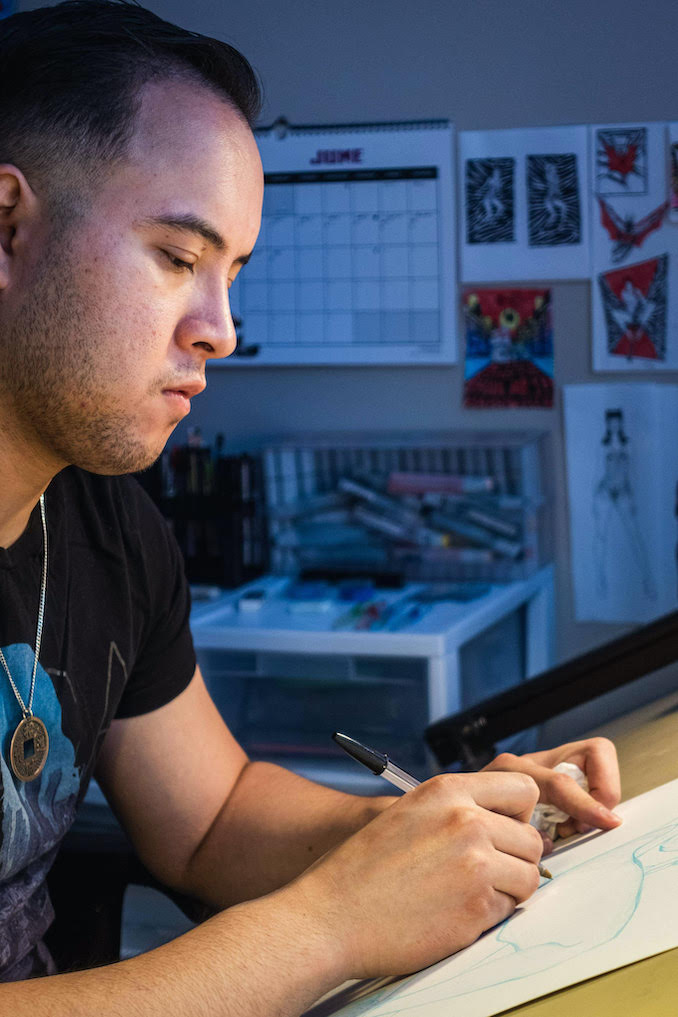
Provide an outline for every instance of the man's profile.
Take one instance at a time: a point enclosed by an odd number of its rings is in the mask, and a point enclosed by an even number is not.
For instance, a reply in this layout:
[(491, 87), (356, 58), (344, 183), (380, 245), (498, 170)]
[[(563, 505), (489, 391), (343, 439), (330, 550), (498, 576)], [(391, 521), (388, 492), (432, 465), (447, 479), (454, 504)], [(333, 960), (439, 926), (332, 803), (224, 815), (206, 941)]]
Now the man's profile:
[[(268, 764), (250, 762), (213, 706), (196, 665), (188, 624), (189, 596), (177, 547), (157, 511), (128, 473), (152, 464), (204, 385), (206, 361), (232, 353), (236, 341), (227, 291), (257, 242), (264, 181), (253, 129), (260, 103), (257, 81), (246, 59), (229, 45), (183, 30), (124, 0), (70, 0), (0, 21), (0, 773), (0, 1011), (18, 1014), (129, 1014), (293, 1016), (345, 978), (408, 972), (462, 948), (509, 913), (536, 888), (543, 841), (528, 822), (537, 798), (559, 805), (577, 823), (612, 828), (619, 787), (614, 748), (597, 739), (525, 757), (499, 757), (484, 774), (438, 775), (400, 800), (342, 795)], [(144, 863), (158, 880), (211, 906), (214, 917), (168, 945), (126, 962), (79, 973), (58, 973), (42, 939), (53, 917), (44, 879), (94, 774)], [(589, 774), (593, 797), (552, 775), (555, 764), (573, 760)]]

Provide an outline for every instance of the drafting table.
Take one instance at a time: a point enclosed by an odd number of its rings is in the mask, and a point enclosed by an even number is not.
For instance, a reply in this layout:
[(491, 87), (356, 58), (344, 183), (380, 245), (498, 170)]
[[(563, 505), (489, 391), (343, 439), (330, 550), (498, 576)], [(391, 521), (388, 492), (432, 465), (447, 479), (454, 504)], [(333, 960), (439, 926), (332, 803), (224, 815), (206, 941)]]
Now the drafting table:
[[(570, 1017), (574, 1014), (591, 1015), (598, 1017), (672, 1017), (677, 1013), (676, 995), (678, 991), (678, 949), (674, 949), (506, 1011), (503, 1017)], [(592, 731), (588, 735), (604, 735), (615, 742), (619, 754), (624, 798), (630, 798), (678, 777), (678, 692), (645, 706)]]

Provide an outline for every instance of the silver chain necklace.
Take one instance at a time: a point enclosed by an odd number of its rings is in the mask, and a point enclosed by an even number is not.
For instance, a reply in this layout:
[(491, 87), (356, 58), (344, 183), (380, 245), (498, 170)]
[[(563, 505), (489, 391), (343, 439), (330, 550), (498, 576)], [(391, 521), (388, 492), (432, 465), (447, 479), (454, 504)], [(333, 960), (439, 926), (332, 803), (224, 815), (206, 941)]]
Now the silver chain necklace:
[(43, 535), (43, 560), (33, 668), (28, 700), (26, 705), (12, 677), (2, 649), (0, 647), (0, 659), (22, 713), (22, 718), (13, 735), (10, 747), (10, 765), (15, 776), (22, 782), (32, 781), (40, 774), (45, 764), (49, 748), (49, 736), (44, 723), (34, 715), (32, 710), (43, 627), (47, 584), (48, 560), (47, 529), (44, 493), (39, 500)]

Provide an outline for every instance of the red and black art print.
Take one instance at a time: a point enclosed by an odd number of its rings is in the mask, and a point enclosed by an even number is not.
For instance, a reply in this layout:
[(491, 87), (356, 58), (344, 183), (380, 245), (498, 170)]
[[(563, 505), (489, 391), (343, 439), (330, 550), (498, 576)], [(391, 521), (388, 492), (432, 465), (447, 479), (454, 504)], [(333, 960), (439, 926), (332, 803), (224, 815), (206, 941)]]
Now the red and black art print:
[(630, 128), (601, 128), (596, 131), (596, 191), (598, 195), (617, 195), (646, 194), (648, 185), (647, 144), (647, 127)]
[(553, 337), (550, 289), (501, 289), (485, 288), (466, 291), (463, 296), (466, 342), (464, 405), (469, 408), (548, 407), (553, 406)]
[(599, 275), (598, 280), (604, 310), (607, 334), (607, 349), (609, 354), (629, 359), (665, 360), (666, 348), (668, 254), (656, 258)]
[(660, 228), (665, 220), (669, 205), (668, 200), (646, 215), (637, 220), (626, 209), (617, 211), (608, 201), (599, 197), (601, 223), (612, 241), (611, 259), (614, 264), (621, 262), (635, 248), (640, 248), (643, 244), (648, 235)]

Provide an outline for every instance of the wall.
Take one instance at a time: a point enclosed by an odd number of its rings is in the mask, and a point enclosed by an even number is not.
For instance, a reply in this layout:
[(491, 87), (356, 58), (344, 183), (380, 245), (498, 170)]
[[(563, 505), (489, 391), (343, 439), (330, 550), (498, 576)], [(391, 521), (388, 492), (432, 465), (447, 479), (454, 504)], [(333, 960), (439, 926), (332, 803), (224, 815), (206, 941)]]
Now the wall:
[[(241, 48), (258, 70), (267, 95), (263, 123), (282, 115), (299, 124), (449, 117), (460, 130), (624, 120), (678, 119), (678, 97), (674, 80), (678, 9), (673, 0), (594, 0), (473, 0), (420, 0), (416, 5), (409, 0), (253, 0), (238, 5), (208, 0), (193, 0), (189, 7), (177, 0), (147, 0), (147, 5), (162, 16), (193, 29), (223, 38)], [(572, 612), (560, 392), (554, 410), (466, 411), (461, 408), (462, 368), (211, 369), (208, 390), (196, 403), (191, 419), (210, 438), (222, 430), (233, 447), (255, 446), (268, 436), (328, 429), (540, 428), (551, 432), (556, 499), (554, 504), (557, 574), (557, 653), (562, 660), (623, 632), (620, 626), (575, 623)], [(591, 374), (588, 283), (555, 284), (556, 384), (610, 378)], [(676, 381), (675, 375), (662, 375), (661, 381)], [(24, 1), (21, 9), (40, 5)]]

